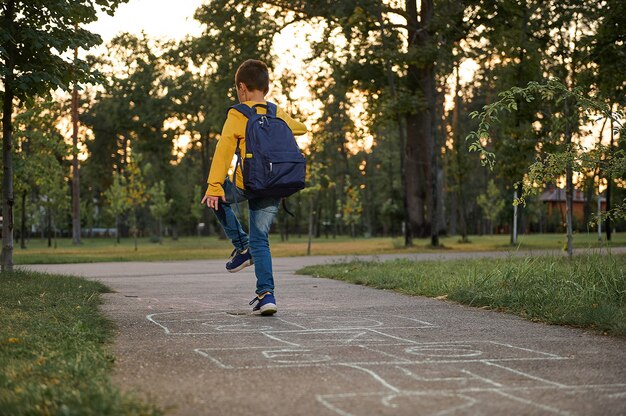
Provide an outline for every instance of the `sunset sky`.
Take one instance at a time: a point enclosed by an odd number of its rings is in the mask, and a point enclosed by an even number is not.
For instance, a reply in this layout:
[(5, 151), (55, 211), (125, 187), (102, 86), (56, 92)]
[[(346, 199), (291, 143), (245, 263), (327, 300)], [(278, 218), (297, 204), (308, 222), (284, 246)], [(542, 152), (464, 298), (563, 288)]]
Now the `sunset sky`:
[(122, 4), (117, 8), (115, 15), (111, 17), (104, 13), (100, 14), (100, 20), (86, 27), (94, 32), (100, 34), (105, 42), (109, 40), (116, 34), (123, 31), (137, 34), (144, 30), (148, 35), (173, 39), (179, 39), (188, 34), (196, 35), (200, 33), (200, 26), (193, 18), (194, 11), (202, 4), (202, 0), (179, 0), (175, 1), (167, 0), (131, 0), (127, 3)]

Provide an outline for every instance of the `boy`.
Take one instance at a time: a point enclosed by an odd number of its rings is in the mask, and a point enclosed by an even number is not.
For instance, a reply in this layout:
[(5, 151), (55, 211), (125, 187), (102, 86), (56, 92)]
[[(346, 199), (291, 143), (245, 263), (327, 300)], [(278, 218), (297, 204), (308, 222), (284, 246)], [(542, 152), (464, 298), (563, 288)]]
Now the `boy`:
[[(268, 233), (273, 220), (279, 209), (280, 197), (258, 197), (244, 189), (241, 167), (235, 168), (235, 183), (233, 184), (227, 176), (239, 140), (240, 155), (246, 155), (245, 133), (247, 118), (239, 112), (231, 109), (228, 113), (222, 132), (215, 151), (208, 178), (208, 188), (202, 202), (214, 210), (217, 218), (235, 248), (225, 268), (230, 272), (236, 272), (254, 263), (257, 282), (256, 287), (256, 296), (249, 305), (256, 303), (253, 309), (253, 314), (272, 315), (277, 312), (271, 257), (269, 246)], [(265, 63), (251, 59), (246, 61), (236, 70), (235, 85), (239, 102), (251, 107), (257, 104), (266, 104), (265, 97), (269, 89), (269, 70)], [(248, 200), (249, 206), (249, 235), (244, 232), (231, 207), (236, 194), (237, 202)], [(293, 119), (282, 110), (278, 108), (276, 115), (287, 123), (294, 135), (301, 135), (307, 132), (307, 126)], [(264, 107), (257, 107), (258, 114), (265, 113)]]

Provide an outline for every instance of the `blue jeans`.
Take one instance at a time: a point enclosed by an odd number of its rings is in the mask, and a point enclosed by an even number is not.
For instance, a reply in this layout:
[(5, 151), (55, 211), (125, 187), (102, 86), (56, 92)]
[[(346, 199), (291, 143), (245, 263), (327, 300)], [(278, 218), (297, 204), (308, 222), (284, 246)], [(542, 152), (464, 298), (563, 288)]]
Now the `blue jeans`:
[[(268, 235), (270, 227), (279, 209), (280, 198), (270, 197), (257, 197), (246, 191), (238, 188), (227, 178), (223, 185), (225, 193), (226, 203), (220, 200), (219, 208), (215, 213), (227, 236), (237, 250), (242, 251), (249, 247), (254, 264), (257, 282), (256, 293), (261, 294), (268, 292), (274, 293), (274, 284), (271, 255), (269, 245)], [(244, 231), (231, 206), (235, 201), (235, 197), (239, 203), (248, 200), (249, 210), (249, 235)]]

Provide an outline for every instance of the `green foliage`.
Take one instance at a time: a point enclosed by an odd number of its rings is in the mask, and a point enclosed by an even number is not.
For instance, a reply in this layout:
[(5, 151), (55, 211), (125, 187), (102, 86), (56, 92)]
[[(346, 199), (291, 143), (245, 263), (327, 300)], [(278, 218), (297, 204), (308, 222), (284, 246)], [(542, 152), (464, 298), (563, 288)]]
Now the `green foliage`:
[(161, 244), (162, 234), (162, 223), (163, 217), (167, 215), (171, 208), (174, 201), (166, 198), (165, 189), (165, 182), (162, 180), (151, 187), (148, 191), (150, 202), (150, 206), (149, 208), (152, 215), (157, 221), (158, 228), (157, 232), (158, 236), (158, 240)]
[[(45, 224), (44, 217), (48, 215), (52, 215), (51, 222), (57, 227), (62, 227), (69, 208), (69, 199), (66, 192), (66, 183), (64, 179), (69, 172), (63, 160), (69, 156), (71, 148), (65, 142), (57, 126), (63, 113), (63, 104), (56, 102), (45, 102), (40, 99), (28, 100), (26, 106), (15, 116), (14, 123), (15, 132), (14, 142), (13, 174), (17, 216), (21, 224), (23, 214), (26, 230), (32, 225)], [(26, 247), (23, 240), (21, 246)]]
[(169, 211), (174, 200), (166, 198), (165, 189), (165, 184), (163, 180), (150, 187), (148, 193), (150, 201), (150, 211), (155, 218), (160, 219), (164, 217)]
[(337, 203), (341, 205), (337, 211), (341, 212), (344, 223), (352, 226), (358, 223), (361, 219), (363, 210), (360, 193), (359, 189), (351, 184), (350, 177), (346, 175), (344, 188), (345, 202), (342, 207), (339, 200)]
[(142, 157), (140, 154), (132, 154), (130, 162), (127, 167), (127, 185), (126, 192), (128, 208), (131, 210), (130, 221), (131, 230), (133, 234), (135, 243), (135, 250), (138, 250), (139, 218), (139, 211), (146, 203), (149, 196), (147, 192), (147, 186), (144, 179), (145, 173), (150, 171), (151, 165), (147, 164), (141, 167)]
[(202, 217), (204, 209), (205, 209), (204, 204), (200, 204), (199, 201), (203, 195), (203, 191), (201, 185), (195, 185), (193, 191), (191, 201), (190, 200), (191, 206), (191, 214), (193, 218), (198, 222)]
[(143, 415), (161, 415), (161, 411), (119, 391), (112, 383), (110, 376), (114, 359), (108, 349), (113, 333), (111, 324), (98, 309), (102, 302), (101, 294), (110, 291), (100, 283), (72, 277), (26, 272), (16, 272), (11, 274), (3, 274), (0, 280), (0, 414), (7, 415), (47, 414), (116, 415), (126, 414)]
[(618, 335), (626, 335), (626, 257), (606, 255), (585, 255), (575, 257), (572, 262), (562, 257), (538, 257), (427, 262), (421, 261), (399, 260), (384, 262), (355, 262), (322, 266), (312, 266), (301, 269), (299, 273), (336, 279), (383, 289), (389, 289), (412, 295), (422, 295), (447, 299), (474, 306), (502, 310), (522, 316), (528, 319), (552, 323), (588, 327)]
[[(201, 138), (211, 134), (219, 134), (225, 118), (226, 109), (233, 104), (237, 97), (233, 90), (236, 68), (247, 59), (252, 58), (263, 60), (272, 68), (271, 46), (275, 35), (289, 17), (277, 13), (268, 6), (254, 1), (212, 0), (200, 6), (194, 15), (195, 19), (203, 25), (203, 32), (200, 36), (186, 40), (172, 50), (171, 54), (173, 63), (185, 71), (184, 77), (178, 80), (175, 94), (180, 98), (180, 110), (189, 116), (186, 120), (185, 128), (189, 131), (200, 133)], [(188, 71), (190, 65), (204, 69), (201, 71)]]
[(63, 106), (57, 102), (44, 102), (40, 100), (31, 100), (25, 109), (16, 115), (14, 125), (16, 132), (14, 136), (15, 155), (14, 160), (14, 188), (16, 193), (27, 192), (45, 188), (48, 181), (62, 177), (62, 159), (68, 157), (70, 153), (70, 147), (66, 144), (57, 127), (63, 112)]
[(150, 163), (152, 169), (146, 178), (151, 183), (156, 183), (161, 179), (170, 175), (173, 158), (173, 138), (177, 135), (174, 127), (169, 128), (166, 121), (173, 112), (174, 102), (169, 90), (174, 89), (174, 69), (163, 56), (161, 49), (172, 47), (143, 35), (139, 36), (123, 33), (111, 40), (107, 46), (108, 53), (94, 62), (94, 66), (107, 74), (106, 83), (94, 93), (95, 99), (89, 110), (85, 112), (81, 118), (94, 132), (94, 139), (86, 143), (89, 157), (83, 169), (84, 175), (94, 186), (97, 192), (102, 192), (110, 186), (113, 171), (123, 172), (129, 162), (131, 153), (142, 153), (144, 163)]
[(130, 208), (126, 178), (122, 174), (115, 173), (113, 179), (113, 184), (103, 193), (108, 203), (108, 208), (113, 216), (117, 217), (125, 213)]
[[(67, 190), (68, 167), (61, 161), (70, 154), (70, 147), (66, 144), (57, 127), (61, 114), (62, 106), (58, 103), (50, 102), (46, 103), (36, 100), (30, 102), (26, 110), (17, 114), (14, 125), (18, 130), (15, 135), (14, 182), (14, 189), (20, 195), (24, 194), (33, 195), (34, 210), (43, 210), (42, 215), (49, 216), (50, 223), (55, 231), (63, 226), (70, 207), (70, 197)], [(32, 199), (27, 198), (27, 204)]]
[(148, 164), (142, 165), (143, 157), (139, 154), (132, 154), (130, 162), (127, 167), (127, 200), (128, 206), (132, 209), (138, 209), (145, 205), (145, 203), (148, 197), (147, 188), (145, 181), (145, 174), (150, 171), (152, 165)]
[(596, 14), (597, 32), (590, 36), (591, 51), (590, 55), (591, 61), (597, 66), (597, 71), (592, 76), (592, 81), (596, 84), (601, 96), (611, 103), (616, 103), (624, 106), (626, 102), (626, 86), (624, 82), (623, 69), (626, 65), (626, 55), (624, 51), (624, 40), (626, 33), (626, 3), (620, 0), (605, 0), (602, 5), (595, 10)]
[(50, 221), (55, 231), (62, 225), (64, 220), (69, 213), (70, 205), (70, 196), (67, 191), (67, 184), (65, 180), (65, 176), (63, 171), (59, 171), (52, 175), (44, 183), (40, 193), (40, 198), (42, 206), (50, 217)]
[(483, 211), (484, 217), (491, 223), (492, 227), (502, 211), (506, 204), (500, 193), (500, 192), (493, 179), (490, 179), (487, 185), (486, 191), (478, 196), (477, 203)]
[(6, 92), (10, 91), (22, 100), (29, 97), (49, 95), (50, 91), (57, 88), (68, 89), (71, 83), (78, 81), (94, 82), (96, 78), (86, 61), (79, 59), (71, 61), (63, 54), (76, 48), (88, 49), (101, 43), (101, 37), (80, 26), (97, 20), (97, 10), (102, 10), (112, 15), (115, 8), (127, 0), (84, 0), (68, 2), (64, 0), (52, 0), (44, 2), (10, 0), (4, 2), (0, 10), (2, 23), (0, 27), (0, 76)]
[[(525, 88), (515, 87), (500, 94), (500, 100), (484, 107), (483, 112), (473, 112), (471, 116), (479, 121), (478, 129), (467, 136), (466, 140), (471, 141), (470, 150), (480, 153), (482, 163), (492, 168), (496, 161), (496, 154), (486, 149), (487, 143), (492, 141), (491, 133), (501, 114), (515, 112), (520, 100), (527, 102), (540, 101), (546, 107), (554, 108), (551, 135), (559, 139), (560, 147), (555, 148), (555, 152), (546, 152), (527, 168), (522, 184), (523, 192), (517, 203), (523, 203), (526, 197), (537, 194), (542, 188), (564, 176), (569, 165), (574, 172), (583, 174), (592, 170), (598, 165), (602, 165), (612, 178), (626, 174), (626, 167), (623, 152), (616, 152), (610, 160), (605, 158), (606, 148), (600, 147), (590, 150), (579, 144), (566, 144), (564, 137), (568, 128), (572, 131), (580, 120), (591, 120), (598, 122), (604, 119), (612, 120), (617, 128), (613, 133), (623, 135), (626, 130), (620, 122), (624, 116), (622, 111), (615, 112), (605, 103), (585, 94), (578, 88), (570, 89), (556, 79), (545, 83), (529, 83)], [(623, 213), (624, 207), (616, 207), (609, 215), (615, 216)], [(562, 109), (566, 105), (574, 109), (575, 116), (569, 115)]]

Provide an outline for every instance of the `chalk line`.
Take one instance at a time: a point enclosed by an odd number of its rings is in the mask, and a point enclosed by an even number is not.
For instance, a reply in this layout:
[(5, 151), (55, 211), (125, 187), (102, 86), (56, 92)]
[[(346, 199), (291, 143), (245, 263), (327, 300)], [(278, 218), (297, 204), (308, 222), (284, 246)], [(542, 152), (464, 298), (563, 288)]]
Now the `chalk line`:
[(530, 375), (521, 371), (517, 370), (501, 365), (488, 361), (484, 361), (485, 364), (489, 366), (494, 366), (511, 372), (528, 378), (548, 384), (563, 388), (569, 387), (569, 386), (559, 383), (544, 379), (540, 377)]
[(531, 406), (537, 407), (543, 410), (547, 411), (563, 416), (571, 416), (571, 413), (551, 406), (545, 405), (526, 399), (512, 395), (500, 390), (494, 390), (495, 393), (508, 398), (512, 400), (520, 402), (525, 404)]

